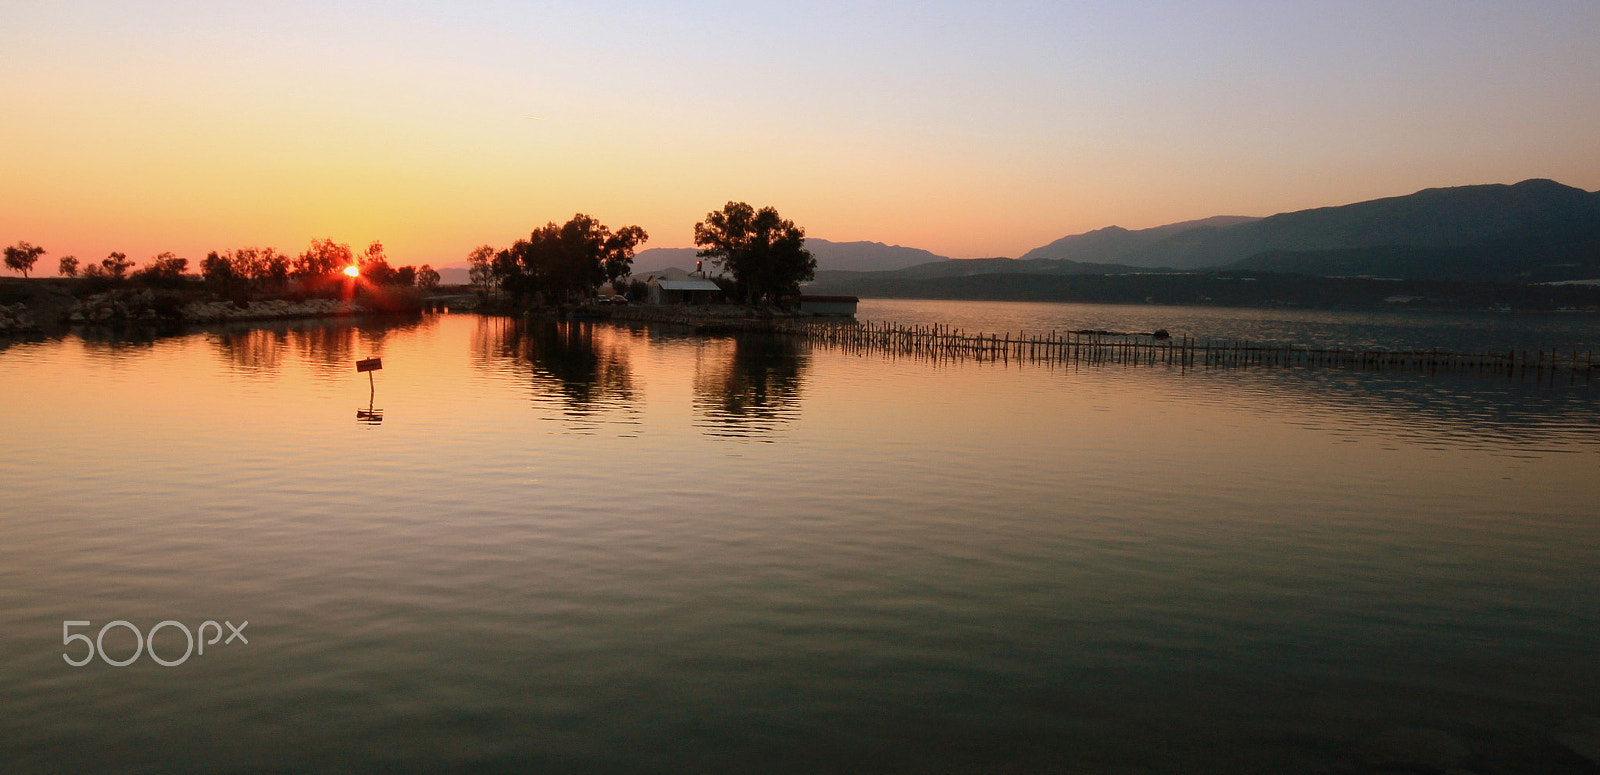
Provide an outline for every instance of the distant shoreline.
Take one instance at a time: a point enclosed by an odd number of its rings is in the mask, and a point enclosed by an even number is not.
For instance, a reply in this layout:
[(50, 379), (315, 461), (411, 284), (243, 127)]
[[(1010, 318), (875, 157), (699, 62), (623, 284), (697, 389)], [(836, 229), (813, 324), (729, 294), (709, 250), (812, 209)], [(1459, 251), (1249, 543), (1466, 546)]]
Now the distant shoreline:
[(806, 286), (806, 293), (855, 295), (862, 298), (1174, 305), (1243, 308), (1294, 308), (1336, 310), (1559, 311), (1600, 312), (1600, 287), (1583, 284), (1545, 285), (1516, 285), (1500, 283), (1356, 278), (1332, 278), (1236, 270), (1162, 274), (1081, 274), (1077, 275), (995, 274), (913, 279), (831, 277)]

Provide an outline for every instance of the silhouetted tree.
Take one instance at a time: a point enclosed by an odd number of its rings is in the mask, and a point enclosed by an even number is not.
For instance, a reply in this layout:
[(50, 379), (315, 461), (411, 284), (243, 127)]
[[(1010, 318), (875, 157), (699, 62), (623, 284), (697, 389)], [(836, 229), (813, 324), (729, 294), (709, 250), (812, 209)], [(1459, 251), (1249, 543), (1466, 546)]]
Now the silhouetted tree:
[(395, 285), (395, 269), (388, 264), (384, 249), (380, 241), (374, 241), (355, 259), (354, 263), (359, 266), (362, 277), (373, 285)]
[(242, 274), (239, 270), (237, 252), (232, 256), (212, 251), (201, 261), (200, 267), (202, 276), (213, 289), (227, 293)]
[(79, 266), (79, 261), (74, 255), (68, 255), (63, 257), (59, 260), (58, 271), (61, 276), (68, 277), (77, 277)]
[(263, 271), (262, 260), (262, 251), (253, 247), (243, 247), (221, 255), (227, 262), (229, 271), (232, 277), (242, 279), (251, 279), (260, 277)]
[(512, 247), (497, 254), (490, 267), (500, 287), (523, 299), (541, 295), (552, 301), (563, 301), (592, 297), (599, 285), (628, 274), (636, 247), (649, 238), (645, 230), (637, 226), (623, 227), (615, 233), (592, 217), (581, 213), (560, 227), (552, 222), (532, 232), (529, 239), (517, 241)]
[(264, 279), (280, 287), (286, 283), (290, 275), (291, 267), (291, 259), (286, 255), (277, 253), (273, 248), (265, 248), (261, 254), (260, 263), (253, 266), (252, 275), (253, 279)]
[(380, 258), (373, 261), (363, 263), (361, 273), (363, 278), (373, 285), (396, 285), (397, 270), (389, 265), (385, 259)]
[(292, 267), (292, 259), (279, 253), (273, 248), (242, 247), (219, 255), (229, 263), (232, 274), (235, 278), (260, 281), (276, 279), (280, 283), (287, 278)]
[(361, 267), (361, 274), (370, 284), (380, 286), (397, 284), (397, 271), (387, 263), (385, 258), (380, 257), (370, 261), (364, 261)]
[(469, 271), (469, 282), (481, 291), (486, 292), (492, 288), (496, 281), (494, 262), (496, 255), (495, 249), (489, 245), (482, 245), (472, 250), (468, 255)]
[(780, 216), (773, 207), (764, 207), (758, 211), (744, 202), (728, 202), (722, 210), (710, 212), (704, 221), (694, 226), (695, 244), (700, 247), (699, 256), (711, 259), (732, 275), (742, 294), (751, 303), (798, 293), (800, 283), (814, 278), (816, 260), (804, 247), (804, 230)]
[(151, 285), (174, 286), (183, 283), (183, 275), (187, 268), (188, 262), (187, 258), (181, 258), (170, 252), (164, 252), (154, 257), (149, 265), (135, 272), (132, 279)]
[(102, 261), (101, 266), (108, 277), (119, 279), (124, 278), (134, 262), (128, 259), (125, 253), (113, 251)]
[(41, 247), (35, 246), (25, 241), (19, 241), (16, 245), (5, 247), (4, 252), (4, 261), (7, 267), (15, 271), (20, 271), (25, 279), (39, 257), (47, 251)]
[(424, 263), (417, 271), (415, 281), (418, 286), (425, 289), (433, 289), (439, 286), (441, 279), (440, 274), (429, 265)]
[[(349, 245), (335, 243), (330, 239), (313, 239), (309, 248), (296, 259), (293, 266), (293, 276), (305, 279), (324, 277), (340, 272), (346, 267), (355, 264), (354, 254)], [(381, 255), (381, 244), (378, 249)]]

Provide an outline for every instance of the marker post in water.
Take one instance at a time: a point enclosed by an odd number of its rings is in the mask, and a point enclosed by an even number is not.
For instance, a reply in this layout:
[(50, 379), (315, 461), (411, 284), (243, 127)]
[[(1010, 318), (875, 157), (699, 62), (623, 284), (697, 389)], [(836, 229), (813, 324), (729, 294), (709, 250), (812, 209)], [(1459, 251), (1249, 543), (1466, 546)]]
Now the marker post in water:
[(374, 424), (381, 423), (382, 419), (382, 411), (373, 408), (375, 396), (375, 383), (372, 372), (382, 369), (381, 358), (373, 357), (356, 361), (357, 373), (368, 372), (369, 380), (369, 407), (365, 410), (357, 409), (357, 417), (358, 421)]

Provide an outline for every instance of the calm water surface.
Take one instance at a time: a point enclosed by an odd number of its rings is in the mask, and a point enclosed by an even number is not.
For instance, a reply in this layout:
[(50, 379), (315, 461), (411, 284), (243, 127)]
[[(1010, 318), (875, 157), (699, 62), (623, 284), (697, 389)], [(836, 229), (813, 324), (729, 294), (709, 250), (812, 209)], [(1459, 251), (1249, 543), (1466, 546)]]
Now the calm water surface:
[[(642, 329), (445, 315), (408, 323), (310, 323), (189, 333), (141, 341), (87, 333), (0, 349), (0, 429), (0, 759), (6, 772), (428, 771), (801, 772), (829, 771), (1316, 772), (1340, 768), (1354, 740), (1392, 726), (1438, 727), (1472, 742), (1600, 711), (1600, 403), (1589, 385), (1325, 370), (1211, 371), (916, 361), (753, 338), (697, 338)], [(215, 643), (180, 665), (68, 666), (86, 647), (62, 644), (64, 620), (92, 638), (115, 619), (148, 631), (160, 621), (248, 623), (245, 642)], [(374, 400), (382, 424), (357, 422), (370, 390), (354, 359), (381, 355)], [(100, 640), (113, 661), (135, 653), (133, 632), (116, 626)], [(168, 661), (185, 652), (183, 632), (170, 626), (151, 641)], [(862, 310), (932, 315), (927, 303), (890, 302)], [(1147, 325), (1064, 308), (1105, 328)], [(977, 305), (968, 315), (1038, 315)]]

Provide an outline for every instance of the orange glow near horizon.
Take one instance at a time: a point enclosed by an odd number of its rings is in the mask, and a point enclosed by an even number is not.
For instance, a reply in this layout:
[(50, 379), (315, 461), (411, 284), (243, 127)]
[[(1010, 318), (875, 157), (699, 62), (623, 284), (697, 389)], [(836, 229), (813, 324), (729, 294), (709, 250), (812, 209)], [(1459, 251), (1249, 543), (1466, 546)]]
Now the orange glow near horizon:
[[(461, 16), (336, 2), (306, 8), (217, 0), (198, 13), (188, 4), (14, 3), (3, 16), (14, 48), (0, 65), (0, 147), (18, 150), (0, 157), (0, 245), (24, 240), (45, 248), (48, 265), (69, 254), (93, 262), (116, 250), (142, 263), (168, 250), (197, 264), (206, 253), (253, 245), (291, 250), (313, 236), (361, 246), (381, 239), (391, 265), (461, 266), (477, 245), (506, 246), (542, 225), (586, 213), (613, 227), (640, 225), (652, 236), (643, 248), (691, 248), (694, 224), (730, 200), (774, 207), (816, 239), (886, 242), (959, 258), (1019, 255), (1060, 238), (1113, 225), (1134, 230), (1217, 215), (1262, 215), (1410, 194), (1425, 188), (1549, 178), (1590, 191), (1600, 186), (1591, 128), (1600, 119), (1599, 62), (1585, 33), (1600, 24), (1600, 3), (1556, 0), (1539, 15), (1492, 3), (1470, 15), (1286, 5), (1267, 15), (1242, 7), (1110, 5), (1092, 12), (1076, 4), (932, 4), (918, 14), (883, 13), (857, 4), (752, 5), (739, 14), (689, 15), (667, 3), (638, 6), (620, 26), (603, 4), (567, 8), (555, 34), (530, 48), (523, 32), (550, 21), (532, 5), (469, 3)], [(725, 89), (730, 66), (764, 89)], [(748, 34), (757, 28), (790, 30), (778, 39)]]

